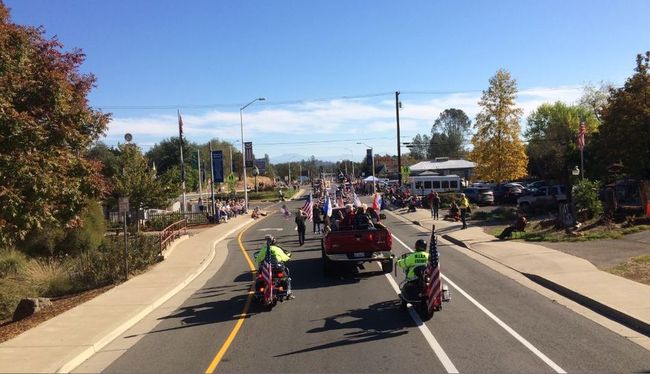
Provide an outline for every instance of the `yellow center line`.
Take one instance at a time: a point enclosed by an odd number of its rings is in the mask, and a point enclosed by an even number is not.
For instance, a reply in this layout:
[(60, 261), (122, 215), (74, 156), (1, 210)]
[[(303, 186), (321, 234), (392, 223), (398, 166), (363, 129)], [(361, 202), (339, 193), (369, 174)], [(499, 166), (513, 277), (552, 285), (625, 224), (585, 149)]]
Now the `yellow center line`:
[[(209, 366), (206, 370), (205, 374), (212, 374), (232, 343), (243, 324), (252, 301), (254, 293), (253, 286), (254, 288), (254, 283), (253, 283), (248, 293), (248, 297), (242, 312), (239, 317), (233, 329), (222, 346), (219, 350)], [(254, 264), (247, 253), (242, 241), (242, 235), (249, 229), (247, 228), (239, 234), (237, 241), (238, 240), (239, 247), (248, 263), (250, 269), (253, 274), (257, 271)]]

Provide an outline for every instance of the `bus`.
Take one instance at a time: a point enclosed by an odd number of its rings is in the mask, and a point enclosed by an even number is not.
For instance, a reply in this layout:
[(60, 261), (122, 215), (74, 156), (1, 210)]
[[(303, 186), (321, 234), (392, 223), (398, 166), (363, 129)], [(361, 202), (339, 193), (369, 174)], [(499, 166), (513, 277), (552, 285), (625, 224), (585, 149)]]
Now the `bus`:
[(457, 175), (449, 174), (451, 175), (410, 176), (408, 182), (408, 186), (413, 194), (424, 196), (428, 195), (431, 191), (442, 192), (460, 192), (462, 187), (461, 182), (461, 178)]

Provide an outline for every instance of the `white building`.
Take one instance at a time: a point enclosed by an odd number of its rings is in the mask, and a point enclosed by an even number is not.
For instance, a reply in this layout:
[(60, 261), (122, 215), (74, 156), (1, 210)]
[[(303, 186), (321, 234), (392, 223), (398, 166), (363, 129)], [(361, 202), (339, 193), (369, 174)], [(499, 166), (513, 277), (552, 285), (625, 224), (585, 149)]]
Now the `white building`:
[(455, 174), (465, 181), (467, 181), (471, 179), (476, 164), (473, 162), (465, 160), (450, 160), (446, 157), (439, 157), (434, 160), (422, 161), (410, 167), (411, 175), (415, 176), (420, 175), (425, 172), (430, 175), (435, 172), (438, 175), (450, 175)]

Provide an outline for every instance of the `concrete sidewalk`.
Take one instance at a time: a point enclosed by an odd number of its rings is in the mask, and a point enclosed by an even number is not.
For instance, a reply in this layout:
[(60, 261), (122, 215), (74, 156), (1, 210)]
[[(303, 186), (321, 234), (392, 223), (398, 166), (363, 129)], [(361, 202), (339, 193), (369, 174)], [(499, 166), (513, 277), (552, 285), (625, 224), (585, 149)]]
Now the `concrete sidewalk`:
[(250, 215), (241, 215), (226, 222), (204, 230), (191, 236), (185, 236), (175, 241), (166, 254), (166, 259), (145, 273), (137, 276), (99, 296), (59, 315), (43, 323), (0, 345), (0, 372), (18, 373), (69, 372), (186, 286), (204, 270), (216, 255), (225, 256), (223, 253), (215, 254), (216, 244), (252, 222)]
[(468, 220), (468, 228), (462, 231), (460, 223), (439, 220), (433, 221), (430, 212), (425, 209), (419, 209), (414, 213), (407, 213), (405, 208), (391, 212), (402, 219), (418, 224), (429, 231), (432, 224), (436, 223), (436, 232), (445, 239), (482, 255), (522, 274), (531, 280), (630, 328), (643, 335), (650, 336), (650, 286), (619, 277), (600, 270), (587, 260), (539, 245), (513, 240), (501, 241), (491, 235), (485, 233), (482, 228), (473, 226)]

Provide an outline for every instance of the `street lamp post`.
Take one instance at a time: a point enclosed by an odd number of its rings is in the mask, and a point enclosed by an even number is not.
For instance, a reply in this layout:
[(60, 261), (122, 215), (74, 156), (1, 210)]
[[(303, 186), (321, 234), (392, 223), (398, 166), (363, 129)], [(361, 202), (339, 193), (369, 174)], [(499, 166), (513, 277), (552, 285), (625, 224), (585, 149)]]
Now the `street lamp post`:
[(366, 146), (371, 149), (372, 163), (372, 167), (373, 187), (373, 193), (376, 193), (376, 185), (375, 170), (374, 153), (374, 148), (362, 142), (357, 142), (357, 144), (361, 144)]
[(260, 97), (253, 100), (240, 108), (240, 126), (241, 130), (242, 162), (244, 185), (244, 198), (245, 202), (244, 207), (244, 211), (247, 212), (249, 203), (248, 201), (247, 186), (247, 182), (245, 156), (244, 132), (243, 123), (243, 110), (252, 104), (257, 101), (264, 101), (265, 99), (264, 97)]

